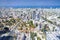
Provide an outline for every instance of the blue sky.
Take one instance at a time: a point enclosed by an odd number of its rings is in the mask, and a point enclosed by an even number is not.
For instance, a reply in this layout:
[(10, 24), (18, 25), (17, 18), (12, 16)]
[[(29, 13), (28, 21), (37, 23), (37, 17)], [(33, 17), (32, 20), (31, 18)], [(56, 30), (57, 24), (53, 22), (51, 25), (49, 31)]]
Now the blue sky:
[(40, 8), (40, 7), (44, 8), (47, 7), (45, 8), (53, 7), (51, 8), (57, 7), (55, 8), (60, 8), (60, 0), (0, 0), (0, 7), (24, 7), (22, 8), (27, 7)]

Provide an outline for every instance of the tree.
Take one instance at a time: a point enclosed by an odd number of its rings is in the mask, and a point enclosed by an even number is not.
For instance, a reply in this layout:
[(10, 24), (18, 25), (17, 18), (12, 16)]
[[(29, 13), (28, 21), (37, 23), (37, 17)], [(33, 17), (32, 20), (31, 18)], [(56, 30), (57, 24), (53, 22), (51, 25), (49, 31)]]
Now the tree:
[(41, 40), (40, 37), (37, 37), (37, 40)]
[(34, 37), (38, 35), (37, 34), (33, 32), (31, 32), (31, 36), (32, 40), (34, 40)]
[(10, 22), (15, 23), (16, 22), (14, 18), (10, 19)]
[(34, 23), (33, 25), (33, 21), (30, 21), (28, 22), (30, 27), (35, 28)]
[(36, 25), (37, 26), (38, 26), (37, 22)]

